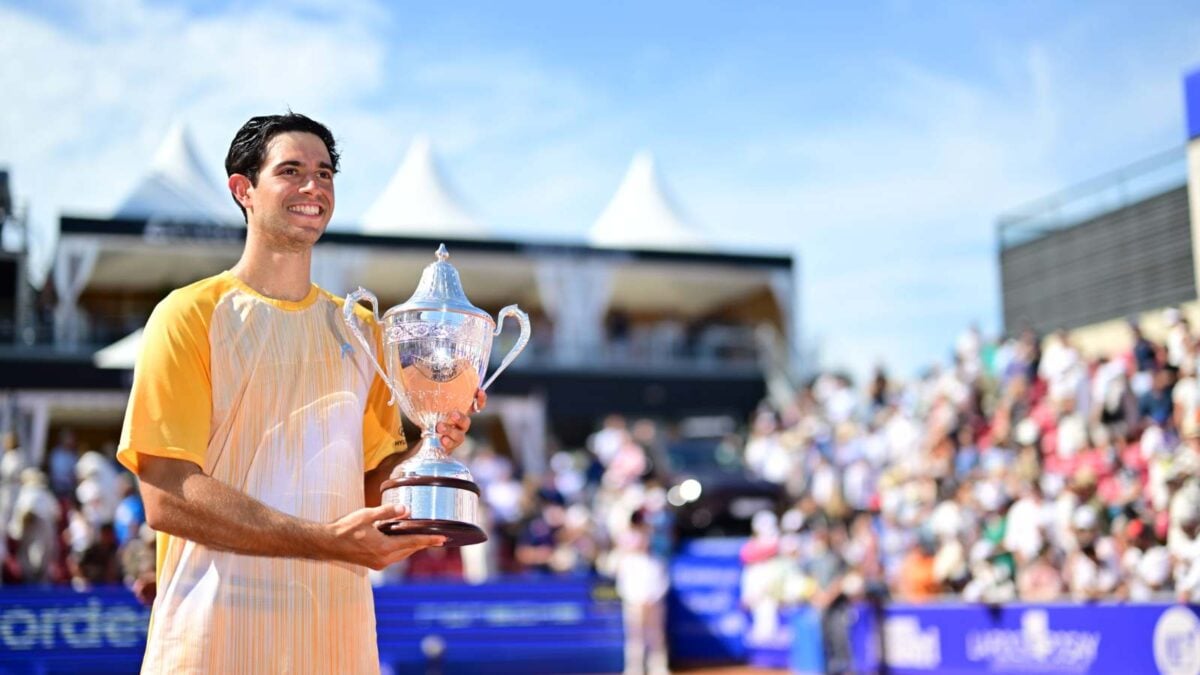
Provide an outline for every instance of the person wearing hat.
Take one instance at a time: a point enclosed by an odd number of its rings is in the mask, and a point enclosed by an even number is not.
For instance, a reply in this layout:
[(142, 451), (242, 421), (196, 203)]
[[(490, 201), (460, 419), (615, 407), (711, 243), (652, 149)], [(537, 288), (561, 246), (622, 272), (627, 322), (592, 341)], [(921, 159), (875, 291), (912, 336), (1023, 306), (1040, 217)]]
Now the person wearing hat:
[(25, 583), (43, 583), (52, 581), (62, 572), (58, 567), (59, 543), (58, 521), (61, 514), (59, 502), (49, 488), (46, 476), (38, 468), (26, 467), (20, 474), (21, 486), (14, 504), (6, 535), (16, 542), (11, 554), (15, 561), (20, 580)]
[(1114, 559), (1115, 551), (1112, 540), (1103, 535), (1107, 528), (1100, 508), (1086, 503), (1076, 508), (1071, 523), (1076, 546), (1068, 554), (1064, 568), (1064, 577), (1072, 598), (1078, 601), (1099, 599), (1109, 597), (1116, 589), (1120, 581), (1119, 561)]
[(1170, 503), (1167, 548), (1174, 565), (1176, 593), (1183, 600), (1189, 602), (1200, 601), (1200, 483), (1193, 479), (1187, 481), (1173, 496)]

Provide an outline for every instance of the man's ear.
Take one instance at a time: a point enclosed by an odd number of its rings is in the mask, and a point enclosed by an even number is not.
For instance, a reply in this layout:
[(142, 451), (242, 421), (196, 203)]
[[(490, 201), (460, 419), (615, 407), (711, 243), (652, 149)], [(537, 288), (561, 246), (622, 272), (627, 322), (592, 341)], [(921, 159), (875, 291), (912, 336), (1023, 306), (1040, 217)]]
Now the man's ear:
[(248, 177), (242, 174), (232, 174), (228, 180), (228, 187), (235, 198), (243, 208), (249, 209), (250, 205), (250, 194), (254, 187)]

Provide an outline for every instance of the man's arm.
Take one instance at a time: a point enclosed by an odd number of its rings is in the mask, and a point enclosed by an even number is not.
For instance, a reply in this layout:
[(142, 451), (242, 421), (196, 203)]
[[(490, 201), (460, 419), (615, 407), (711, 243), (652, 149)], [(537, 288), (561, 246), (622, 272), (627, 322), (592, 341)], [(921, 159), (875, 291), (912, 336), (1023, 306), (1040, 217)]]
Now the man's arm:
[(378, 530), (374, 523), (408, 517), (406, 508), (388, 505), (356, 510), (331, 523), (319, 523), (284, 514), (205, 474), (193, 462), (141, 454), (139, 475), (147, 522), (153, 529), (194, 541), (214, 549), (249, 555), (334, 560), (380, 569), (399, 561), (424, 548), (443, 545), (445, 537), (432, 535), (387, 536)]

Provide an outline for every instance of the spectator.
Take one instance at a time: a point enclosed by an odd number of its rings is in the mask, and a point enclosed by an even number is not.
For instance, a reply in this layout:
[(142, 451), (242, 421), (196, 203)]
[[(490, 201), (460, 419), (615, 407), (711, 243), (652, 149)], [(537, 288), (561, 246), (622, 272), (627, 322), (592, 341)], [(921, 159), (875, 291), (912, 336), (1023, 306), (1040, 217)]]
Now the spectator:
[(904, 602), (919, 603), (926, 602), (936, 597), (942, 591), (934, 570), (935, 541), (928, 533), (922, 533), (906, 555), (899, 572), (899, 576), (896, 586), (896, 598)]
[(73, 496), (76, 484), (76, 476), (75, 467), (78, 460), (78, 445), (76, 437), (73, 431), (66, 429), (60, 432), (58, 444), (51, 449), (48, 458), (48, 467), (50, 486), (55, 495), (61, 498), (68, 498)]
[(1161, 426), (1166, 427), (1171, 424), (1173, 417), (1172, 372), (1164, 369), (1154, 373), (1150, 390), (1141, 396), (1139, 403), (1139, 415)]
[(14, 542), (14, 548), (10, 552), (13, 577), (24, 583), (47, 583), (55, 580), (59, 535), (57, 524), (60, 514), (58, 502), (48, 487), (45, 475), (35, 468), (25, 468), (21, 475), (21, 485), (8, 526), (8, 535)]
[(1054, 559), (1054, 549), (1048, 545), (1043, 545), (1034, 557), (1018, 571), (1017, 586), (1018, 596), (1024, 602), (1050, 602), (1059, 598), (1063, 591), (1063, 583), (1058, 564)]
[(625, 531), (618, 537), (616, 582), (618, 595), (621, 597), (625, 622), (625, 673), (667, 674), (665, 595), (669, 586), (666, 561), (655, 555), (652, 544), (654, 539), (653, 528), (642, 509), (634, 512)]

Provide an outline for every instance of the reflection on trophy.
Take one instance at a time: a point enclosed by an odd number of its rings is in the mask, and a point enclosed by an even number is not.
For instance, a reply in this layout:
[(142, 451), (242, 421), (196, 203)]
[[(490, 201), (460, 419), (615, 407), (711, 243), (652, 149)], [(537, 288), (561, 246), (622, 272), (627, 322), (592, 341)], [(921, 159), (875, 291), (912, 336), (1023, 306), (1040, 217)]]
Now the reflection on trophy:
[[(437, 260), (426, 267), (414, 295), (407, 302), (391, 308), (379, 319), (377, 297), (361, 287), (346, 297), (343, 307), (343, 320), (368, 354), (374, 352), (354, 320), (354, 306), (361, 298), (369, 299), (381, 329), (386, 373), (374, 358), (370, 359), (392, 393), (391, 403), (398, 403), (403, 414), (422, 430), (422, 440), (415, 455), (395, 468), (383, 485), (382, 503), (408, 505), (410, 520), (380, 525), (383, 532), (445, 535), (447, 546), (462, 546), (486, 541), (487, 535), (480, 526), (479, 489), (465, 465), (449, 456), (434, 429), (453, 412), (470, 413), (477, 388), (485, 390), (525, 347), (530, 337), (529, 317), (514, 304), (503, 308), (496, 319), (467, 301), (456, 269), (447, 261), (449, 256), (444, 243), (436, 253)], [(521, 327), (520, 337), (488, 380), (480, 387), (487, 368), (493, 339), (500, 334), (505, 317), (516, 317)]]

